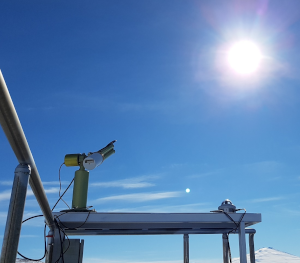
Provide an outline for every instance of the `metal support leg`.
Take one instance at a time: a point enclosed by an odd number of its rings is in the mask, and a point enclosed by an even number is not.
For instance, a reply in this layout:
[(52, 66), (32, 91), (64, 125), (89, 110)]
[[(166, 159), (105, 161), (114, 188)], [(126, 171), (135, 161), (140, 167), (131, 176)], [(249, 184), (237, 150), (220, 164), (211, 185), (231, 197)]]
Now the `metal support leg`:
[(240, 259), (240, 263), (247, 263), (246, 247), (245, 232), (245, 224), (244, 222), (240, 222), (239, 229), (239, 243)]
[(65, 236), (63, 232), (57, 227), (52, 231), (50, 230), (47, 237), (48, 237), (47, 248), (48, 253), (47, 253), (45, 262), (48, 263), (58, 263), (67, 262), (65, 261), (64, 260), (64, 252), (67, 251), (63, 249), (63, 244), (65, 240)]
[(228, 241), (228, 237), (226, 233), (225, 232), (222, 236), (223, 244), (223, 263), (228, 263), (229, 261), (229, 256)]
[(84, 240), (76, 239), (66, 239), (64, 242), (64, 252), (65, 250), (64, 259), (64, 263), (74, 263), (74, 262), (78, 263), (82, 263), (83, 256), (83, 252)]
[(31, 169), (29, 165), (25, 164), (19, 164), (15, 170), (15, 175), (12, 190), (10, 202), (5, 230), (2, 248), (1, 254), (0, 263), (9, 263), (16, 262), (17, 252), (19, 241), (23, 216), (28, 185), (29, 177), (31, 173)]
[(249, 243), (250, 259), (250, 263), (255, 263), (255, 256), (254, 241), (254, 233), (250, 233), (252, 234), (249, 234)]
[(184, 263), (189, 263), (189, 236), (188, 234), (184, 234)]

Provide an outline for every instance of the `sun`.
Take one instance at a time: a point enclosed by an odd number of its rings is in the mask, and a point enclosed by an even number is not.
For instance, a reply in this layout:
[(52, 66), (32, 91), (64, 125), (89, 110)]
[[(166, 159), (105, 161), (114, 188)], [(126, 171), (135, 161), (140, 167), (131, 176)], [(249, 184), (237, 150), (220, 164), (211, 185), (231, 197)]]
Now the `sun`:
[(257, 71), (260, 65), (261, 60), (262, 56), (260, 50), (256, 44), (250, 41), (246, 40), (242, 40), (232, 45), (228, 52), (228, 62), (231, 68), (237, 73), (241, 75), (249, 75)]

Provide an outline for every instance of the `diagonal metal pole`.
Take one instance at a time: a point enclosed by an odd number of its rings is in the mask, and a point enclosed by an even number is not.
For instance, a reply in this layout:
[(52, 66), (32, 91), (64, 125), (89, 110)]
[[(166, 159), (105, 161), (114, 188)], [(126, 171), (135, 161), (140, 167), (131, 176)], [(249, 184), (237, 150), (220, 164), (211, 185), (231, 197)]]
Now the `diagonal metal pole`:
[(0, 70), (0, 123), (7, 138), (20, 164), (29, 164), (31, 168), (31, 175), (29, 179), (29, 183), (41, 209), (44, 216), (47, 224), (50, 229), (54, 231), (54, 226), (55, 226), (52, 213), (36, 166), (31, 152), (16, 111), (11, 98), (2, 74)]

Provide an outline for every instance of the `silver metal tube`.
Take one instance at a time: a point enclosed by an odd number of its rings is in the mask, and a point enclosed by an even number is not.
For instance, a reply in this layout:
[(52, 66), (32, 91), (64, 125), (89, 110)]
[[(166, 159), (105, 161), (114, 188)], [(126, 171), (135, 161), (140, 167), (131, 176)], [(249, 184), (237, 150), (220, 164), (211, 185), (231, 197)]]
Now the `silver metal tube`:
[(7, 263), (16, 262), (17, 252), (19, 241), (24, 210), (27, 191), (29, 177), (30, 175), (30, 166), (26, 164), (19, 164), (15, 170), (15, 175), (12, 189), (10, 202), (5, 230), (3, 241), (1, 254), (0, 263)]
[(52, 212), (49, 205), (40, 177), (31, 152), (20, 122), (11, 98), (2, 74), (0, 70), (0, 123), (7, 138), (20, 164), (21, 163), (25, 163), (31, 165), (31, 175), (29, 181), (29, 183), (36, 198), (38, 202), (47, 224), (51, 230), (54, 230), (54, 224)]
[(255, 256), (254, 241), (254, 233), (250, 233), (252, 234), (249, 234), (249, 245), (250, 259), (250, 263), (255, 263)]
[(189, 236), (188, 234), (184, 234), (184, 263), (189, 263)]

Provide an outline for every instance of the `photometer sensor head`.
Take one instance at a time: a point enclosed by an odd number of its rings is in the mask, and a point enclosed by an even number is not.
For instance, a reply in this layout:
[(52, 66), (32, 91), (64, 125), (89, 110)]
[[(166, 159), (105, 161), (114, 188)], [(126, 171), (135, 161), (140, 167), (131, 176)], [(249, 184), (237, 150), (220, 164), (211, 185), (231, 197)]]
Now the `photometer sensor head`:
[(93, 153), (87, 157), (83, 160), (83, 164), (84, 168), (88, 170), (92, 170), (98, 166), (103, 162), (103, 156), (99, 153), (95, 152), (97, 153)]
[(225, 212), (226, 212), (229, 213), (227, 212), (235, 213), (237, 211), (236, 206), (232, 204), (232, 203), (229, 199), (225, 199), (222, 203), (218, 208), (218, 210)]

